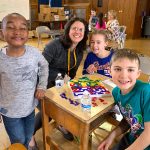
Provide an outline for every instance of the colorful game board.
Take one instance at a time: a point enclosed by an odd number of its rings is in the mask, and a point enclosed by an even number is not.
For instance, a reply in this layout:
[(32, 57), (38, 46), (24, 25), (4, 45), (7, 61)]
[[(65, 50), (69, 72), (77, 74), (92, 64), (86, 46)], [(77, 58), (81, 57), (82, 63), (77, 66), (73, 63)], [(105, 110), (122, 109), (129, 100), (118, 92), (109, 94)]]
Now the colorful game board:
[(74, 98), (81, 98), (82, 96), (84, 91), (88, 91), (90, 93), (91, 97), (101, 97), (105, 95), (106, 97), (106, 95), (110, 95), (110, 93), (108, 89), (103, 85), (101, 80), (92, 80), (87, 77), (83, 77), (81, 78), (77, 79), (79, 80), (73, 79), (68, 82), (70, 83), (68, 83), (71, 89), (74, 96)]

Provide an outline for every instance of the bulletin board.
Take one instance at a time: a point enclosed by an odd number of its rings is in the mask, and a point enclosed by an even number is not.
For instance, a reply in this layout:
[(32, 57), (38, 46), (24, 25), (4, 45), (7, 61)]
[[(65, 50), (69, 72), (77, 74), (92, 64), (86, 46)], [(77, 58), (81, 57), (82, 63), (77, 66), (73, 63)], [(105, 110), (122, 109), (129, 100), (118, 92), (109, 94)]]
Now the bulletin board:
[(8, 14), (13, 13), (18, 13), (22, 15), (28, 20), (30, 20), (30, 9), (29, 0), (0, 0), (0, 23), (4, 17), (5, 16)]

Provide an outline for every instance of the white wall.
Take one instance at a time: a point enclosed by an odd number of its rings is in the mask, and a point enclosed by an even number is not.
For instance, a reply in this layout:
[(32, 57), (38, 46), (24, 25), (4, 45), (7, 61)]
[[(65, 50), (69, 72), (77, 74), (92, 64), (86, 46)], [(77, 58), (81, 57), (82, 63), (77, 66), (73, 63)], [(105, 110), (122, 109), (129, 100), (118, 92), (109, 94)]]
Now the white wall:
[(30, 20), (30, 11), (29, 0), (0, 0), (0, 21), (2, 21), (3, 17), (4, 17), (8, 14), (16, 12), (14, 13), (18, 13), (22, 15), (28, 20)]

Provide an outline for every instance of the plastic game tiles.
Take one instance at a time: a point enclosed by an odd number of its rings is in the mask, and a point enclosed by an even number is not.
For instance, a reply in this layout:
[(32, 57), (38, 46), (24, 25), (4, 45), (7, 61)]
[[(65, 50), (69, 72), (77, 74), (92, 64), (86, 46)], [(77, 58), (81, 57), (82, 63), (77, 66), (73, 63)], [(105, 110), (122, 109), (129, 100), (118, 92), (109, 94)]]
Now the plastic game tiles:
[(77, 79), (79, 80), (73, 79), (68, 82), (70, 83), (68, 83), (71, 89), (75, 99), (77, 98), (81, 98), (83, 94), (84, 91), (88, 91), (90, 93), (91, 97), (101, 97), (105, 95), (106, 97), (106, 95), (110, 95), (110, 93), (108, 89), (103, 85), (101, 80), (92, 80), (87, 77), (83, 77), (81, 78)]

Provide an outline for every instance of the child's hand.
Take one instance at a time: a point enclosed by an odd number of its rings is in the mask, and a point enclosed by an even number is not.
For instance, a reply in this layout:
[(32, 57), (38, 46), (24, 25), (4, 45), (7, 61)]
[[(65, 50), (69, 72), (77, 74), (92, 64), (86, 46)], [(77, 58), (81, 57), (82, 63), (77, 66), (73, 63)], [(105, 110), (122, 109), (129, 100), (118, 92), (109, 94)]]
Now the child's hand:
[(92, 64), (91, 65), (90, 64), (86, 70), (89, 74), (94, 74), (92, 73), (97, 72), (97, 68)]
[(40, 89), (36, 89), (35, 95), (35, 99), (36, 98), (39, 100), (41, 100), (43, 97), (44, 99), (45, 91), (46, 90)]
[(109, 150), (109, 146), (110, 146), (107, 142), (107, 140), (104, 140), (99, 146), (97, 150)]
[(114, 134), (110, 135), (99, 145), (99, 146), (97, 150), (109, 150), (114, 138), (113, 135)]
[(66, 85), (71, 78), (66, 74), (64, 77), (64, 83), (66, 83)]

